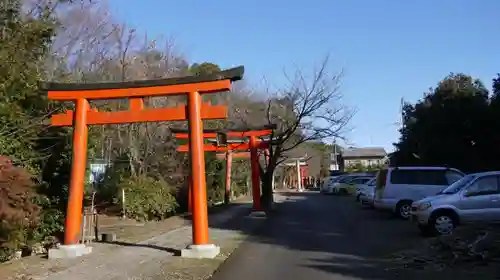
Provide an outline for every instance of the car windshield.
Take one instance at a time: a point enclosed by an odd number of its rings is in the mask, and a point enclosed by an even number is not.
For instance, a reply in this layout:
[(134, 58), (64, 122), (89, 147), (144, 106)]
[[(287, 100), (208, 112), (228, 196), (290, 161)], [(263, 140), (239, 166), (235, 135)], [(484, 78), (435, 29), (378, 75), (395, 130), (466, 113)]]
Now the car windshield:
[(337, 181), (340, 183), (346, 183), (358, 177), (352, 176), (348, 176), (344, 177)]
[(440, 192), (439, 194), (454, 194), (461, 190), (462, 189), (470, 182), (475, 178), (476, 178), (476, 175), (471, 174), (464, 177), (455, 182), (451, 185)]
[(368, 186), (375, 186), (376, 184), (376, 178), (374, 178), (369, 181), (367, 183)]
[(341, 176), (337, 176), (332, 178), (328, 181), (332, 183), (336, 182), (341, 179)]
[(330, 179), (330, 182), (333, 183), (337, 182), (342, 179), (346, 177), (343, 175), (339, 175), (341, 176), (337, 176), (335, 177)]

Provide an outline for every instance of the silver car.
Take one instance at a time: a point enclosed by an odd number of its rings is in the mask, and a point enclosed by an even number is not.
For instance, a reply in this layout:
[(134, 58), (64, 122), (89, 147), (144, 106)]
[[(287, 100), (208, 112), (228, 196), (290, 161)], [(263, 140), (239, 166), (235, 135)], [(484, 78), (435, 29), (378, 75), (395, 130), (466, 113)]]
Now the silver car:
[(375, 190), (374, 188), (369, 191), (365, 193), (363, 193), (360, 197), (360, 201), (362, 205), (364, 205), (368, 206), (372, 208), (374, 207), (374, 200)]
[(416, 222), (421, 230), (426, 233), (444, 234), (448, 234), (458, 225), (473, 222), (480, 222), (493, 223), (500, 222), (500, 171), (478, 173), (470, 174), (457, 181), (436, 195), (414, 202), (411, 207), (412, 220)]
[(371, 180), (359, 190), (359, 201), (362, 205), (366, 205), (372, 207), (373, 207), (373, 201), (375, 193), (375, 190), (376, 178), (375, 178)]
[(328, 180), (325, 180), (321, 188), (321, 193), (326, 194), (334, 194), (338, 192), (339, 190), (339, 186), (341, 185), (349, 182), (356, 178), (361, 177), (370, 176), (370, 174), (364, 173), (351, 173), (349, 174), (345, 174), (328, 178)]
[(371, 190), (375, 188), (376, 180), (376, 178), (372, 177), (369, 181), (364, 184), (357, 186), (356, 191), (356, 200), (359, 201), (360, 201), (360, 197), (363, 195), (365, 195), (370, 192), (371, 192)]
[(338, 175), (340, 176), (331, 176), (324, 179), (322, 183), (320, 188), (320, 192), (324, 194), (331, 194), (332, 192), (332, 185), (338, 181), (339, 180), (343, 178), (343, 175)]

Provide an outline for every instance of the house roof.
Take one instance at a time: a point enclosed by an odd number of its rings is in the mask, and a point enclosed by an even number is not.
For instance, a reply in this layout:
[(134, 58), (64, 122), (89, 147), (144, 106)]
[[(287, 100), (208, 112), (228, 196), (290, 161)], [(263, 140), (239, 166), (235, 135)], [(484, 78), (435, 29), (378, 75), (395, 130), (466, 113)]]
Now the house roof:
[(387, 154), (384, 148), (375, 147), (371, 148), (348, 148), (343, 150), (341, 155), (345, 158), (351, 158), (372, 157), (385, 157)]

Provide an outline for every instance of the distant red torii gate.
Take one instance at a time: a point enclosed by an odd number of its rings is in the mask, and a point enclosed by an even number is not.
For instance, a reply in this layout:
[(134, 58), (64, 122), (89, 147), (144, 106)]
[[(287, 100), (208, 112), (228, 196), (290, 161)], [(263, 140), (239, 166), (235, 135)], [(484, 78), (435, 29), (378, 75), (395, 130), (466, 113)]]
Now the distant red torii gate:
[[(216, 158), (220, 160), (226, 159), (225, 190), (224, 203), (227, 204), (231, 203), (230, 202), (231, 192), (231, 181), (232, 163), (233, 159), (250, 159), (251, 157), (249, 152), (238, 152), (228, 151), (224, 153), (220, 153), (216, 154)], [(190, 210), (190, 205), (189, 208)]]
[[(241, 80), (245, 69), (241, 66), (209, 75), (116, 83), (73, 84), (63, 83), (42, 83), (41, 88), (47, 91), (50, 100), (75, 102), (75, 110), (53, 115), (51, 119), (51, 126), (74, 126), (72, 167), (68, 202), (65, 225), (64, 248), (69, 251), (74, 249), (79, 240), (82, 218), (82, 207), (87, 154), (88, 125), (114, 124), (167, 121), (181, 121), (188, 120), (190, 153), (194, 203), (193, 212), (193, 244), (191, 248), (216, 247), (209, 243), (206, 193), (205, 164), (203, 148), (203, 119), (222, 119), (227, 118), (227, 106), (215, 106), (202, 102), (202, 94), (216, 93), (230, 90), (232, 82)], [(173, 95), (187, 95), (188, 104), (170, 108), (145, 108), (143, 99), (148, 97), (169, 96)], [(95, 109), (90, 109), (89, 100), (120, 99), (129, 99), (129, 111), (99, 112)], [(188, 258), (191, 253), (185, 253)]]
[[(250, 150), (252, 186), (253, 208), (254, 211), (262, 211), (260, 200), (261, 191), (260, 188), (260, 176), (258, 150), (262, 149), (267, 151), (270, 147), (269, 143), (258, 138), (261, 137), (271, 135), (276, 127), (277, 126), (273, 124), (258, 128), (251, 128), (239, 130), (204, 130), (202, 135), (206, 138), (216, 138), (218, 133), (222, 133), (231, 138), (248, 138), (248, 142), (242, 143), (228, 143), (223, 146), (218, 146), (215, 144), (204, 144), (204, 151), (222, 152), (226, 152), (228, 156), (226, 158), (226, 176), (225, 197), (228, 197), (230, 193), (230, 171), (232, 160), (230, 151), (243, 151)], [(172, 132), (177, 139), (187, 139), (188, 135), (185, 130), (179, 129), (172, 129)], [(188, 152), (189, 148), (188, 144), (178, 146), (177, 150), (181, 152)], [(190, 197), (188, 193), (188, 202)]]

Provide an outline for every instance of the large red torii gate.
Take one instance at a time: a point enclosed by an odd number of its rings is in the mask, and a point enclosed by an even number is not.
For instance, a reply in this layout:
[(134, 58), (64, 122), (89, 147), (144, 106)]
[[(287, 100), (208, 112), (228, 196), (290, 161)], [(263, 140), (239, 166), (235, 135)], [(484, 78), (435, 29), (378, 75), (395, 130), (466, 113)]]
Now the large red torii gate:
[[(217, 138), (217, 134), (223, 134), (227, 137), (244, 139), (248, 137), (248, 142), (244, 141), (243, 143), (227, 143), (223, 146), (219, 146), (215, 144), (205, 144), (204, 151), (226, 152), (230, 155), (229, 151), (245, 151), (250, 150), (252, 186), (253, 208), (254, 211), (262, 211), (260, 200), (261, 191), (260, 188), (260, 177), (258, 149), (268, 150), (270, 147), (268, 142), (260, 139), (260, 137), (271, 135), (276, 127), (276, 125), (272, 124), (263, 127), (228, 130), (204, 130), (202, 135), (206, 138)], [(172, 132), (177, 139), (187, 139), (188, 135), (185, 130), (179, 129), (171, 129)], [(228, 196), (230, 180), (229, 182), (230, 171), (226, 170), (226, 197)], [(183, 152), (187, 152), (190, 150), (188, 144), (178, 146), (178, 151)], [(226, 158), (226, 166), (230, 166), (233, 159), (229, 156)], [(191, 195), (188, 193), (188, 200)]]
[[(55, 258), (76, 257), (90, 252), (90, 248), (86, 248), (84, 244), (78, 244), (82, 218), (82, 210), (87, 151), (88, 125), (116, 124), (146, 122), (171, 121), (181, 121), (188, 120), (190, 153), (194, 203), (192, 228), (193, 234), (193, 244), (180, 253), (186, 257), (205, 257), (212, 258), (219, 254), (220, 249), (216, 246), (209, 243), (206, 193), (205, 164), (203, 148), (203, 119), (220, 119), (227, 118), (227, 107), (202, 103), (202, 94), (230, 91), (232, 82), (242, 79), (245, 67), (241, 66), (209, 75), (115, 83), (74, 84), (64, 83), (42, 83), (41, 87), (48, 92), (48, 96), (50, 100), (75, 102), (75, 111), (70, 111), (52, 116), (51, 121), (52, 126), (73, 126), (73, 146), (72, 167), (65, 225), (64, 244), (60, 249), (49, 252), (49, 257)], [(173, 95), (187, 95), (188, 104), (170, 108), (145, 108), (144, 98), (150, 97), (169, 96)], [(100, 112), (90, 108), (89, 100), (101, 100), (104, 99), (129, 99), (129, 111), (107, 112)]]

